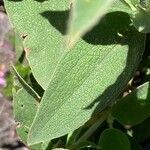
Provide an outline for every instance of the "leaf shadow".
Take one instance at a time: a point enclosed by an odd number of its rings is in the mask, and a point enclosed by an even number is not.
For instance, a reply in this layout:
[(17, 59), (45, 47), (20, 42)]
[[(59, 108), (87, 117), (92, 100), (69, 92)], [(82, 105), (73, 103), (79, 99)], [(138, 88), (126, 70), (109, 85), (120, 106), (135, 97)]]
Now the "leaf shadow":
[(67, 30), (67, 26), (69, 15), (69, 10), (67, 11), (45, 11), (40, 14), (42, 16), (48, 20), (52, 26), (56, 28), (62, 35), (66, 35)]
[[(109, 86), (103, 93), (103, 94), (98, 97), (94, 102), (89, 105), (86, 109), (88, 109), (92, 108), (95, 104), (95, 103), (99, 102), (93, 114), (97, 113), (99, 111), (103, 110), (108, 104), (106, 99), (105, 98), (105, 94), (110, 93), (112, 93), (109, 91), (113, 91), (115, 92), (113, 88), (115, 88), (115, 85), (117, 85), (117, 83), (121, 82), (123, 75), (125, 78), (125, 75), (128, 70), (132, 65), (131, 61), (134, 53), (134, 47), (132, 43), (132, 40), (134, 40), (134, 38), (132, 38), (133, 34), (129, 29), (129, 35), (126, 37), (130, 37), (128, 40), (127, 44), (129, 45), (129, 49), (126, 66), (122, 73), (121, 74), (117, 79), (114, 85)], [(139, 57), (139, 65), (143, 65), (141, 69), (143, 69), (145, 66), (148, 70), (149, 67), (148, 62), (147, 60), (145, 64), (144, 62), (143, 64), (143, 60), (145, 62), (145, 60), (150, 54), (149, 50), (150, 46), (149, 47), (150, 39), (150, 34), (145, 38), (145, 42), (144, 40), (143, 43), (145, 46), (142, 47), (145, 48), (143, 53), (141, 53), (141, 60)], [(149, 83), (147, 95), (145, 99), (140, 99), (137, 94), (138, 93), (134, 94), (137, 95), (133, 98), (135, 98), (134, 103), (136, 100), (136, 106), (139, 107), (139, 111), (145, 109), (149, 110), (146, 108), (150, 106), (150, 100), (149, 102), (150, 94), (150, 83)], [(143, 82), (140, 82), (140, 84), (135, 86), (137, 86), (141, 85), (145, 82), (150, 81), (150, 76), (149, 74), (147, 78), (147, 76), (145, 73), (146, 78), (145, 76), (146, 79), (143, 79)], [(135, 36), (136, 34), (139, 35), (144, 36), (144, 34), (139, 33), (132, 27), (128, 27), (131, 29), (135, 32)], [(128, 108), (122, 105), (122, 107), (120, 107), (120, 109), (124, 109), (125, 114), (127, 111), (128, 113)], [(108, 103), (110, 104), (116, 100), (118, 98), (119, 94), (115, 97)], [(133, 73), (132, 72), (131, 78), (133, 76), (135, 72), (138, 66), (138, 64), (137, 67), (133, 69)], [(123, 86), (126, 87), (126, 85)], [(140, 68), (141, 66), (139, 66)], [(122, 104), (122, 102), (120, 103)], [(117, 90), (117, 87), (116, 88)], [(121, 91), (120, 92), (121, 94)]]
[(46, 1), (49, 1), (47, 0), (33, 0), (41, 3), (42, 3)]
[[(107, 15), (91, 30), (85, 35), (82, 39), (88, 43), (95, 45), (107, 45), (119, 43), (122, 44), (126, 44), (125, 42), (121, 36), (125, 36), (124, 35), (126, 31), (124, 30), (129, 28), (128, 27), (131, 22), (129, 17), (127, 14), (125, 15), (121, 15), (126, 13), (119, 12), (116, 13), (111, 13)], [(70, 10), (62, 11), (54, 11), (48, 10), (50, 11), (45, 11), (40, 13), (41, 17), (42, 16), (49, 21), (50, 24), (63, 35), (66, 35), (67, 33), (68, 22), (69, 18)], [(116, 15), (116, 17), (114, 20), (114, 16)], [(121, 18), (121, 22), (120, 20)]]
[[(123, 124), (127, 124), (132, 126), (137, 125), (142, 122), (149, 117), (150, 117), (150, 75), (148, 74), (146, 74), (147, 70), (150, 68), (149, 64), (150, 60), (148, 59), (150, 55), (150, 50), (149, 52), (150, 44), (149, 46), (150, 40), (150, 34), (147, 34), (145, 44), (145, 51), (143, 55), (143, 57), (138, 69), (139, 75), (135, 76), (133, 79), (132, 83), (132, 87), (134, 87), (131, 93), (124, 97), (119, 99), (117, 103), (112, 107), (112, 113), (114, 117), (118, 118), (119, 122), (120, 122)], [(143, 73), (143, 67), (145, 71)]]
[(126, 35), (126, 30), (128, 30), (128, 28), (131, 22), (130, 23), (130, 19), (128, 15), (124, 13), (120, 12), (113, 12), (115, 13), (110, 13), (103, 17), (101, 21), (84, 36), (83, 39), (84, 40), (88, 43), (95, 45), (102, 45), (119, 44), (123, 45), (127, 44), (125, 39)]
[[(96, 26), (82, 38), (89, 43), (98, 45), (99, 44), (105, 45), (114, 44), (128, 45), (129, 48), (128, 53), (126, 60), (126, 65), (124, 69), (121, 74), (117, 78), (115, 83), (106, 88), (104, 92), (96, 99), (89, 105), (84, 109), (92, 109), (94, 106), (95, 110), (93, 111), (93, 115), (95, 115), (95, 113), (100, 112), (117, 99), (123, 90), (127, 85), (127, 84), (134, 74), (138, 66), (136, 63), (137, 63), (139, 59), (139, 63), (140, 63), (144, 49), (144, 38), (144, 34), (138, 33), (138, 31), (132, 26), (131, 25), (131, 21), (129, 17), (126, 13), (118, 12), (116, 12), (108, 14), (102, 19), (100, 27), (99, 24)], [(137, 46), (139, 50), (138, 52), (141, 53), (136, 59), (137, 61), (133, 62), (135, 56), (134, 56), (137, 50), (135, 47), (136, 47), (137, 43), (141, 43), (139, 42), (143, 42), (143, 44), (139, 45), (142, 47)], [(136, 38), (141, 37), (139, 36), (143, 37), (143, 41), (138, 40), (134, 38)], [(111, 73), (110, 71), (110, 75), (111, 77)], [(112, 97), (111, 98), (111, 99), (108, 98)]]
[[(138, 33), (134, 27), (132, 27), (128, 26), (128, 29), (125, 35), (122, 35), (126, 38), (123, 40), (125, 40), (124, 44), (128, 45), (129, 48), (128, 53), (126, 60), (126, 65), (124, 69), (120, 75), (117, 78), (115, 83), (106, 88), (104, 92), (96, 99), (89, 105), (84, 109), (91, 109), (96, 105), (95, 109), (93, 113), (93, 115), (94, 115), (99, 112), (106, 108), (108, 106), (112, 103), (116, 101), (119, 96), (123, 91), (126, 88), (127, 84), (131, 78), (132, 78), (136, 71), (138, 66), (137, 62), (139, 61), (140, 64), (140, 62), (142, 57), (141, 57), (143, 53), (142, 50), (144, 47), (144, 34)], [(140, 37), (138, 36), (143, 36), (143, 41), (138, 40), (140, 41), (138, 42), (143, 42), (143, 46), (139, 47), (139, 51), (137, 52), (142, 53), (137, 57), (135, 62), (131, 61), (135, 59), (134, 56), (137, 50), (135, 47), (136, 46), (136, 42), (134, 41), (135, 37)], [(123, 43), (119, 43), (117, 44), (121, 44)], [(110, 75), (111, 77), (111, 73), (110, 71)], [(111, 98), (111, 99), (108, 98), (112, 97)], [(119, 85), (121, 86), (118, 86)]]
[[(88, 43), (94, 45), (108, 45), (115, 44), (124, 45), (128, 45), (129, 48), (128, 53), (126, 64), (126, 66), (122, 72), (118, 77), (115, 83), (111, 85), (96, 99), (90, 104), (86, 107), (83, 109), (91, 109), (96, 106), (95, 110), (93, 114), (98, 111), (102, 111), (111, 102), (116, 100), (116, 99), (122, 91), (126, 86), (128, 82), (131, 78), (134, 73), (135, 73), (137, 65), (136, 66), (137, 61), (133, 62), (135, 51), (138, 51), (135, 47), (138, 41), (138, 39), (134, 40), (135, 37), (143, 36), (143, 41), (144, 39), (144, 34), (138, 33), (135, 28), (131, 25), (131, 21), (129, 15), (125, 13), (121, 12), (114, 12), (108, 14), (104, 17), (102, 19), (98, 24), (85, 35), (82, 39)], [(65, 11), (46, 11), (41, 13), (40, 15), (41, 15), (48, 20), (50, 24), (58, 30), (62, 35), (66, 35), (66, 32), (69, 14), (69, 10)], [(142, 43), (140, 48), (139, 46), (139, 53), (141, 50), (141, 53), (138, 58), (135, 58), (140, 61), (141, 60), (140, 55), (142, 55), (143, 48), (144, 42), (139, 40), (139, 42), (143, 42), (143, 46)], [(111, 96), (111, 100), (109, 99)], [(110, 74), (111, 76), (111, 71)]]

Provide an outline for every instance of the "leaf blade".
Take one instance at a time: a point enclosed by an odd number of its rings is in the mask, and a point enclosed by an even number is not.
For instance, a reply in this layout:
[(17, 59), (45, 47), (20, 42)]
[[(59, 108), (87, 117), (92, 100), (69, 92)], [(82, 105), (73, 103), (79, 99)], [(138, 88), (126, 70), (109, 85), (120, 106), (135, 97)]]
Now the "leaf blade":
[[(116, 32), (122, 30), (127, 27), (130, 22), (128, 22), (129, 17), (125, 14), (120, 15), (120, 13), (116, 13), (108, 14), (104, 20), (100, 22), (97, 28), (86, 37), (76, 45), (76, 47), (68, 51), (59, 65), (55, 75), (44, 94), (43, 98), (30, 131), (28, 140), (29, 144), (32, 144), (40, 141), (44, 141), (47, 137), (48, 138), (52, 139), (63, 135), (76, 129), (85, 123), (93, 114), (96, 108), (100, 111), (106, 107), (111, 101), (115, 99), (126, 85), (135, 71), (136, 67), (140, 61), (144, 48), (144, 42), (145, 36), (139, 33), (132, 27), (128, 28), (124, 34), (123, 32), (123, 38), (121, 41), (119, 36), (119, 40), (116, 44)], [(99, 38), (99, 44), (93, 37), (98, 34)], [(104, 33), (109, 33), (110, 37), (105, 38), (106, 34)], [(99, 97), (99, 101), (94, 100)], [(89, 38), (91, 38), (95, 40), (93, 41)], [(113, 21), (113, 23), (109, 23)], [(139, 45), (136, 43), (140, 43)], [(94, 32), (92, 36), (91, 35)]]

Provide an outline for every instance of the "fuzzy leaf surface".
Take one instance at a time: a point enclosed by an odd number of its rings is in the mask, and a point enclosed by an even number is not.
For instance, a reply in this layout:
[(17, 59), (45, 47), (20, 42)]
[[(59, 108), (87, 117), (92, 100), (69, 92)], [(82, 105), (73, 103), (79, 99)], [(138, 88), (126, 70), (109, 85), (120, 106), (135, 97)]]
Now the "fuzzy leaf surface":
[(75, 47), (68, 51), (63, 56), (57, 67), (56, 71), (52, 78), (48, 87), (45, 92), (30, 131), (28, 140), (29, 144), (32, 144), (44, 141), (47, 139), (52, 139), (66, 134), (78, 128), (84, 124), (96, 111), (104, 109), (107, 105), (117, 97), (126, 85), (134, 73), (137, 66), (141, 59), (142, 54), (144, 50), (144, 42), (145, 36), (136, 31), (134, 27), (130, 26), (130, 19), (128, 15), (124, 13), (118, 12), (114, 12), (116, 13), (111, 13), (105, 16), (95, 28), (83, 37), (83, 39), (77, 43)]
[[(20, 89), (13, 95), (14, 111), (15, 119), (18, 123), (17, 132), (19, 136), (24, 143), (27, 143), (27, 137), (29, 130), (30, 127), (35, 116), (39, 104), (36, 99), (29, 94), (25, 89)], [(48, 146), (48, 142), (43, 143), (37, 144), (31, 146), (30, 149), (33, 150), (45, 150), (44, 146), (46, 147)]]
[[(64, 18), (66, 18), (68, 14), (67, 12), (63, 15), (61, 15), (61, 11), (68, 10), (69, 8), (69, 1), (67, 0), (52, 0), (48, 1), (46, 0), (42, 2), (34, 0), (25, 0), (21, 1), (9, 0), (5, 0), (5, 5), (9, 18), (19, 35), (22, 39), (23, 45), (26, 52), (27, 58), (28, 60), (34, 76), (40, 85), (41, 85), (45, 90), (48, 85), (50, 79), (61, 56), (64, 52), (63, 46), (62, 46), (64, 42), (63, 38), (63, 34), (65, 34), (65, 28), (62, 28), (62, 33), (58, 32), (57, 28), (61, 28), (67, 22), (64, 22)], [(58, 24), (57, 25), (56, 29), (53, 25), (54, 24)]]

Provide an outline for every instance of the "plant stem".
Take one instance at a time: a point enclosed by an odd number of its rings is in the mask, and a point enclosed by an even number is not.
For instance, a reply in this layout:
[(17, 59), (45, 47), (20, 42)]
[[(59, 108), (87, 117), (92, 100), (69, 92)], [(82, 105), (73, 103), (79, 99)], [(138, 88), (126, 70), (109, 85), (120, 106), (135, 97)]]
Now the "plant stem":
[(73, 147), (76, 147), (80, 142), (84, 141), (90, 137), (93, 133), (106, 119), (108, 115), (107, 111), (104, 115), (103, 113), (103, 116), (89, 128), (78, 140), (74, 145), (73, 143)]

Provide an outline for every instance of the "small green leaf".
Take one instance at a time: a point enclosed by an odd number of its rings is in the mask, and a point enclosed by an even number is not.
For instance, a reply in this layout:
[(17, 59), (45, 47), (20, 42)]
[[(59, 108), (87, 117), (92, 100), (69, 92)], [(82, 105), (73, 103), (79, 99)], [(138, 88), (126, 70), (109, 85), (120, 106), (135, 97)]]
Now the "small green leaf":
[(73, 8), (70, 20), (69, 29), (69, 45), (72, 45), (82, 36), (90, 29), (96, 24), (97, 24), (100, 19), (101, 18), (102, 18), (104, 14), (106, 14), (108, 9), (111, 5), (113, 1), (114, 0), (75, 0), (73, 3)]
[(150, 12), (146, 12), (148, 11), (141, 9), (143, 8), (139, 8), (133, 16), (133, 18), (132, 16), (134, 26), (136, 27), (139, 32), (145, 33), (149, 33), (150, 31)]
[(101, 134), (99, 144), (101, 149), (104, 150), (130, 150), (130, 143), (128, 137), (122, 132), (116, 129), (105, 129), (107, 130), (103, 130), (105, 131)]
[(17, 131), (19, 135), (23, 141), (23, 142), (27, 143), (26, 140), (27, 140), (27, 136), (29, 131), (29, 129), (34, 118), (37, 110), (38, 105), (39, 105), (35, 99), (27, 93), (24, 89), (20, 89), (18, 92), (13, 95), (14, 109), (15, 120), (16, 120), (18, 124)]
[[(18, 125), (17, 130), (19, 136), (24, 143), (27, 143), (27, 137), (29, 130), (30, 127), (32, 123), (36, 113), (39, 103), (29, 94), (28, 93), (25, 89), (21, 89), (16, 92), (18, 93), (14, 93), (13, 97), (13, 101), (14, 105), (13, 104), (14, 110), (15, 120), (16, 120)], [(44, 150), (46, 149), (43, 149), (43, 145), (45, 144), (45, 148), (47, 146), (49, 142), (45, 142), (47, 143), (36, 144), (37, 145), (33, 145), (29, 148), (32, 150)]]
[(113, 106), (112, 110), (112, 114), (120, 123), (128, 125), (134, 125), (140, 123), (146, 119), (146, 118), (150, 117), (150, 105), (149, 82), (147, 82), (139, 87), (131, 93), (119, 101), (118, 102), (117, 104)]

